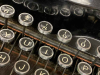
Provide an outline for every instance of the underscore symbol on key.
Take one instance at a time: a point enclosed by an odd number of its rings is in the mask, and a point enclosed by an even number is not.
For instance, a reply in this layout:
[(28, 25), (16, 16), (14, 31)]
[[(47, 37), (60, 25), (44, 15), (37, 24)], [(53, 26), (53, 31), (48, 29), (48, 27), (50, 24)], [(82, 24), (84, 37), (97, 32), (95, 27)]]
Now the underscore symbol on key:
[(80, 44), (82, 45), (80, 46), (85, 47), (86, 46), (85, 42), (86, 44), (86, 40)]
[(1, 58), (3, 63), (6, 58), (6, 56), (3, 58), (1, 54), (0, 58), (0, 60)]
[(40, 75), (45, 75), (47, 73), (43, 73), (41, 70)]
[(21, 69), (19, 66), (19, 70), (23, 70), (24, 69), (26, 65), (24, 65)]

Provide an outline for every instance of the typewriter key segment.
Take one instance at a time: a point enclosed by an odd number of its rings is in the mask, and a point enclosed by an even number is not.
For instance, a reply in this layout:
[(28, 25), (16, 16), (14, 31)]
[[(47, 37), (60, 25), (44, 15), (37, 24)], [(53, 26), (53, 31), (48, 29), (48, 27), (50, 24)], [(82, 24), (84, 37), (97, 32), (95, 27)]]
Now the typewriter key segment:
[(21, 4), (25, 1), (23, 0), (11, 0), (15, 3), (17, 4)]
[(23, 4), (26, 8), (27, 6), (27, 4), (31, 1), (27, 0), (24, 0)]
[(58, 63), (61, 67), (66, 68), (70, 67), (72, 65), (73, 61), (71, 57), (67, 54), (63, 54), (65, 53), (61, 54), (58, 56)]
[(34, 46), (34, 44), (33, 40), (27, 37), (24, 37), (20, 39), (19, 42), (19, 46), (21, 50), (28, 51), (32, 50)]
[(84, 62), (80, 62), (77, 67), (77, 70), (80, 75), (90, 75), (92, 72), (92, 68), (88, 63)]
[(40, 23), (39, 21), (38, 27), (38, 31), (41, 33), (46, 35), (51, 33), (53, 29), (53, 28), (52, 24), (46, 21), (41, 21)]
[(89, 40), (85, 38), (78, 38), (77, 42), (76, 43), (77, 48), (82, 51), (84, 52), (89, 50), (91, 48), (91, 44)]
[(34, 75), (49, 75), (49, 73), (46, 69), (41, 68), (37, 69), (34, 73)]
[(14, 69), (16, 73), (22, 75), (28, 73), (30, 69), (30, 66), (28, 62), (23, 60), (21, 60), (17, 61), (14, 65)]
[(41, 46), (39, 49), (39, 55), (42, 59), (47, 60), (48, 60), (52, 58), (54, 54), (53, 50), (48, 46)]
[(96, 50), (96, 53), (99, 58), (100, 58), (100, 46), (98, 46)]
[(8, 28), (7, 27), (8, 18), (10, 18), (14, 16), (15, 10), (12, 6), (8, 5), (2, 5), (0, 8), (0, 15), (5, 18), (7, 18), (5, 20), (5, 24), (4, 28)]
[(22, 36), (24, 36), (25, 31), (25, 27), (32, 25), (32, 24), (34, 20), (34, 19), (32, 15), (28, 13), (21, 13), (18, 18), (19, 23), (23, 26), (23, 31)]
[(72, 39), (72, 35), (71, 32), (65, 29), (60, 29), (57, 34), (57, 37), (59, 41), (63, 43), (67, 43)]
[(3, 52), (0, 52), (0, 66), (4, 66), (8, 64), (10, 61), (10, 57), (7, 53)]
[(95, 75), (100, 75), (100, 71), (97, 71), (99, 72)]

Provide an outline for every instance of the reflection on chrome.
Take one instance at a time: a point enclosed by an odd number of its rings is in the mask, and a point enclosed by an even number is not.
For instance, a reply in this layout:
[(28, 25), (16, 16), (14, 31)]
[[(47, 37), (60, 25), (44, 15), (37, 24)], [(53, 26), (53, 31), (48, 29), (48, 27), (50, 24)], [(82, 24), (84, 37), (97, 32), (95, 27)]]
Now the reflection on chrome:
[(71, 14), (70, 9), (64, 8), (63, 7), (60, 11), (60, 13), (62, 16), (69, 17)]
[(37, 3), (33, 2), (29, 2), (27, 5), (27, 8), (31, 10), (35, 11), (39, 9), (39, 5)]
[(86, 5), (90, 5), (93, 1), (94, 0), (68, 0), (76, 3), (78, 3)]
[(11, 0), (15, 3), (17, 4), (21, 4), (25, 1), (23, 0)]

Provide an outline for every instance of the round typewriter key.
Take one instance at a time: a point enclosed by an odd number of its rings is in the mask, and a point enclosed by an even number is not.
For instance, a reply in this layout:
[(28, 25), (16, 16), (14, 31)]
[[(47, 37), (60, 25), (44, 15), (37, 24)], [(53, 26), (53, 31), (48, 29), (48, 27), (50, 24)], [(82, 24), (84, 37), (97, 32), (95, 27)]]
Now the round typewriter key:
[(57, 34), (57, 37), (60, 42), (67, 43), (72, 39), (72, 35), (71, 32), (65, 29), (60, 29)]
[(98, 46), (96, 50), (96, 53), (99, 58), (100, 58), (100, 46)]
[(54, 54), (53, 50), (48, 46), (41, 46), (39, 49), (39, 56), (43, 59), (47, 60), (51, 59)]
[(92, 68), (88, 63), (84, 62), (80, 62), (77, 67), (77, 70), (79, 74), (84, 75), (90, 75), (92, 72)]
[(75, 8), (74, 10), (74, 14), (77, 16), (82, 16), (83, 14), (83, 9), (81, 8)]
[(34, 20), (33, 16), (28, 13), (21, 13), (18, 18), (20, 24), (24, 26), (28, 26), (32, 25), (32, 24)]
[(62, 16), (69, 17), (71, 14), (70, 10), (65, 8), (62, 8), (60, 11), (60, 13)]
[(21, 4), (25, 1), (23, 0), (11, 0), (15, 3), (17, 4)]
[(1, 16), (5, 18), (9, 18), (13, 17), (13, 16), (15, 12), (15, 10), (12, 6), (8, 5), (2, 5), (0, 8), (0, 12)]
[(21, 60), (17, 61), (14, 65), (14, 69), (17, 74), (19, 74), (23, 75), (29, 72), (30, 68), (30, 66), (28, 62), (23, 60)]
[(100, 71), (97, 71), (99, 72), (95, 75), (100, 75)]
[(22, 50), (27, 51), (29, 51), (33, 49), (34, 45), (34, 44), (33, 40), (27, 37), (24, 37), (20, 39), (19, 42), (19, 46)]
[(89, 40), (85, 38), (78, 38), (77, 42), (76, 43), (77, 48), (82, 51), (84, 51), (84, 52), (89, 50), (91, 48), (91, 44)]
[(0, 66), (4, 66), (10, 62), (10, 56), (6, 53), (4, 52), (0, 52)]
[(39, 21), (38, 27), (38, 31), (43, 34), (50, 34), (52, 32), (53, 28), (52, 24), (46, 21), (41, 21), (40, 23)]
[(1, 30), (0, 31), (0, 39), (4, 42), (8, 42), (8, 43), (12, 41), (14, 39), (15, 35), (13, 31), (9, 29), (3, 29)]
[(25, 0), (24, 3), (23, 3), (26, 8), (27, 6), (30, 1), (29, 0)]
[(37, 3), (33, 2), (29, 2), (27, 5), (28, 9), (35, 11), (39, 9), (39, 5)]
[(69, 55), (65, 54), (60, 54), (58, 58), (58, 63), (61, 67), (66, 68), (70, 67), (72, 65), (73, 61), (71, 57)]
[(34, 75), (49, 75), (49, 73), (46, 69), (41, 68), (37, 69), (34, 73)]

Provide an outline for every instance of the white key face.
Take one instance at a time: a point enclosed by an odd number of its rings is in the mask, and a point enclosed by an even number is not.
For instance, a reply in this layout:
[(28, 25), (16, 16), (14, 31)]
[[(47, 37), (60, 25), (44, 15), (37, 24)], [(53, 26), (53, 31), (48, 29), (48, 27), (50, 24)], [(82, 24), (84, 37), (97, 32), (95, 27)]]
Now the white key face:
[(3, 5), (0, 7), (0, 11), (2, 12), (0, 12), (2, 17), (9, 18), (13, 17), (13, 16), (15, 12), (15, 10), (12, 6), (8, 5)]
[(49, 75), (49, 73), (46, 69), (41, 68), (37, 69), (34, 73), (34, 75)]
[(29, 72), (30, 68), (30, 66), (28, 62), (23, 60), (21, 60), (17, 61), (14, 65), (14, 69), (17, 74), (27, 74), (25, 73)]
[(77, 43), (76, 41), (76, 45), (78, 49), (83, 51), (87, 51), (91, 48), (91, 44), (89, 40), (85, 38), (78, 38)]
[(18, 18), (20, 24), (24, 26), (28, 26), (32, 25), (33, 21), (34, 21), (34, 19), (32, 15), (28, 13), (21, 13)]
[(43, 59), (47, 60), (52, 58), (54, 54), (53, 50), (48, 46), (41, 46), (39, 49), (39, 56)]
[(65, 29), (60, 29), (57, 34), (57, 37), (59, 41), (63, 43), (67, 43), (72, 39), (72, 35), (71, 32)]
[(19, 42), (19, 46), (22, 50), (27, 51), (29, 51), (33, 49), (34, 45), (34, 44), (33, 40), (27, 37), (24, 37), (20, 39)]
[(52, 24), (46, 21), (41, 21), (40, 23), (39, 21), (38, 27), (38, 31), (43, 34), (50, 34), (52, 32), (53, 28)]
[(4, 66), (8, 64), (10, 61), (10, 57), (7, 53), (3, 52), (0, 52), (0, 66)]
[(61, 67), (66, 68), (67, 68), (71, 66), (73, 62), (72, 58), (68, 55), (66, 54), (60, 54), (58, 57), (58, 63)]
[(60, 11), (60, 13), (62, 16), (69, 17), (71, 14), (70, 9), (64, 8), (63, 7)]
[(79, 74), (84, 75), (90, 75), (92, 72), (92, 68), (88, 63), (84, 62), (80, 62), (77, 67), (77, 70)]
[(17, 4), (22, 4), (24, 1), (25, 0), (11, 0)]
[(13, 31), (9, 29), (3, 29), (1, 30), (0, 31), (0, 39), (4, 42), (8, 42), (8, 43), (12, 41), (14, 39), (15, 35)]

